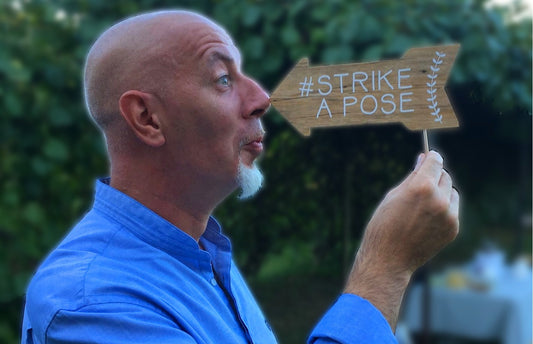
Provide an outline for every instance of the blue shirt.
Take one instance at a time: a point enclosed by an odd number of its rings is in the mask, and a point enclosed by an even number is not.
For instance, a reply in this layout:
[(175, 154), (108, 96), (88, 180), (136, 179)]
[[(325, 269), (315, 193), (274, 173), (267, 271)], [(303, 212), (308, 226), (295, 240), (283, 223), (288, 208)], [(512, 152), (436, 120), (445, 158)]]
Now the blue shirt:
[[(21, 343), (275, 343), (276, 339), (249, 289), (232, 259), (230, 242), (221, 232), (221, 226), (211, 217), (200, 241), (203, 251), (194, 239), (140, 203), (107, 185), (107, 180), (97, 181), (94, 206), (41, 265), (28, 287)], [(385, 319), (370, 303), (354, 295), (342, 295), (315, 328), (309, 339), (310, 343), (394, 343), (394, 337)]]

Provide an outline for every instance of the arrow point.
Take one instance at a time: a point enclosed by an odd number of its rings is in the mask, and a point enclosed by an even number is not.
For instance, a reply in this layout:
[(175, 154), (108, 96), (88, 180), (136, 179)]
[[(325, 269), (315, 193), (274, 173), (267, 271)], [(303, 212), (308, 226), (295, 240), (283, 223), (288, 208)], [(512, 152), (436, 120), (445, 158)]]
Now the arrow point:
[(289, 72), (284, 78), (277, 86), (271, 94), (271, 101), (277, 100), (284, 92), (283, 86), (288, 86), (285, 83), (288, 77), (296, 71), (301, 69), (305, 69), (309, 68), (309, 59), (306, 57), (302, 58), (298, 61), (298, 62)]

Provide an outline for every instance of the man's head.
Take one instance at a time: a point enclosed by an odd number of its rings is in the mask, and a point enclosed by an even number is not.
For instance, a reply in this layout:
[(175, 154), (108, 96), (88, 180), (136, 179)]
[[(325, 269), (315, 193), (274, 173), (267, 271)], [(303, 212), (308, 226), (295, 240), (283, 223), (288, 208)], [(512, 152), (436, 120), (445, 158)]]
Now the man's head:
[(163, 184), (181, 183), (179, 190), (190, 188), (207, 195), (214, 194), (226, 195), (238, 186), (239, 172), (251, 168), (262, 150), (263, 131), (260, 119), (270, 106), (269, 97), (259, 85), (242, 73), (240, 53), (227, 33), (213, 22), (199, 15), (184, 11), (163, 11), (132, 17), (115, 25), (101, 35), (88, 54), (84, 76), (86, 105), (93, 119), (105, 134), (112, 166), (112, 177), (125, 179), (155, 177)]

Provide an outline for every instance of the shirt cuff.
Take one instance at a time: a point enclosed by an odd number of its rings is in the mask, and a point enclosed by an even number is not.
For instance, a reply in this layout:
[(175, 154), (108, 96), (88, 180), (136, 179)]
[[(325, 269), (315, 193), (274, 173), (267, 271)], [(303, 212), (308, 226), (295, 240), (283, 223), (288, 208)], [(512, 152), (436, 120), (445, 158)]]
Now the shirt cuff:
[(380, 311), (376, 308), (368, 301), (354, 294), (342, 294), (315, 327), (309, 338), (308, 343), (332, 342), (337, 343), (397, 343), (393, 333), (388, 323)]

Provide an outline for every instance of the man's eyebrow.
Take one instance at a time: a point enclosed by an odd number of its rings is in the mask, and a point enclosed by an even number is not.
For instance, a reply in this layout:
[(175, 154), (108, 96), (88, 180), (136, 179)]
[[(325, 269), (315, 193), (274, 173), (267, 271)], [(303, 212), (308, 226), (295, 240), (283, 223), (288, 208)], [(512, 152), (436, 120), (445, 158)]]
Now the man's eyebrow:
[(215, 50), (209, 54), (207, 61), (208, 66), (211, 67), (216, 63), (220, 61), (224, 62), (225, 64), (229, 66), (233, 66), (238, 69), (240, 69), (240, 59), (238, 60), (229, 55), (224, 52), (217, 50)]
[(236, 65), (236, 62), (234, 58), (222, 52), (218, 51), (213, 51), (208, 58), (208, 62), (209, 66), (213, 66), (216, 62), (221, 61), (229, 65)]

